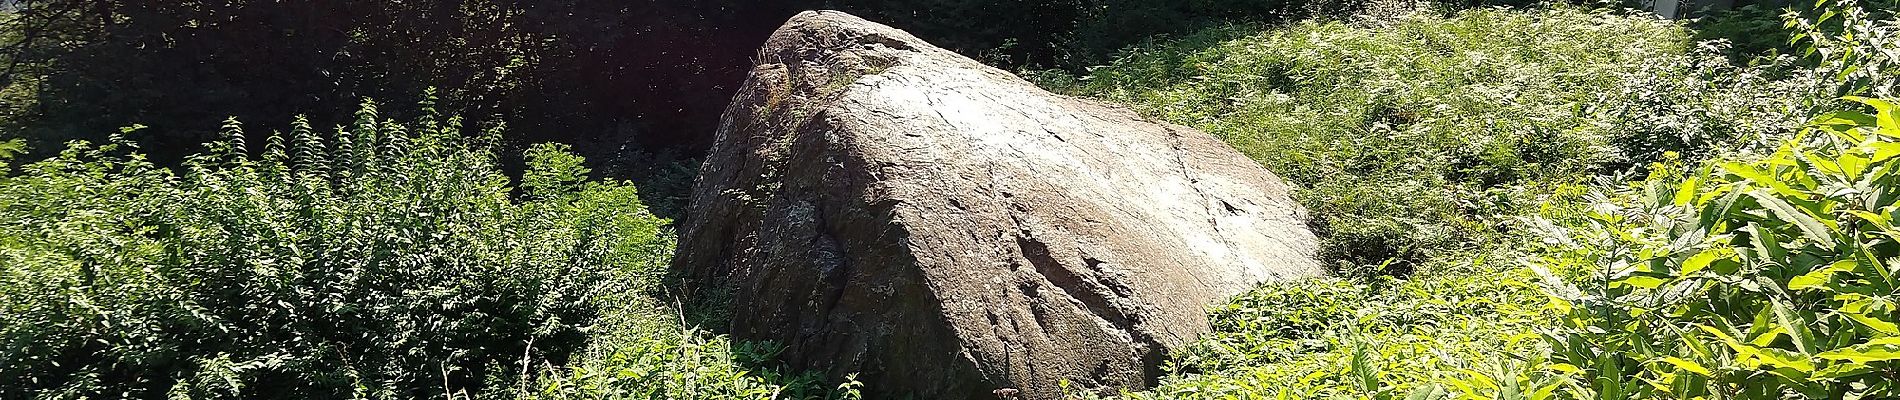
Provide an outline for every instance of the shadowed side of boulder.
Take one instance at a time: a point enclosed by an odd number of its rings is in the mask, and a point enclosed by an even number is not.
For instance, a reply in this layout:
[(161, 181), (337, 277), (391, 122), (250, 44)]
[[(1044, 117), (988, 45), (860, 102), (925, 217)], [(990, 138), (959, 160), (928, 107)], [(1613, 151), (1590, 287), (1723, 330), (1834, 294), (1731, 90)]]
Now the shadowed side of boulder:
[(1146, 387), (1167, 351), (1209, 330), (1203, 308), (1263, 281), (1318, 274), (1315, 239), (1283, 181), (1213, 138), (1192, 129), (1148, 121), (1120, 108), (1047, 93), (1016, 77), (930, 45), (898, 30), (836, 12), (804, 12), (769, 38), (748, 81), (728, 108), (691, 200), (674, 268), (729, 304), (735, 337), (784, 343), (784, 361), (839, 377), (857, 371), (871, 393), (929, 398), (994, 398), (997, 388), (1015, 389), (1025, 398), (1053, 398), (1064, 380), (1079, 391)]

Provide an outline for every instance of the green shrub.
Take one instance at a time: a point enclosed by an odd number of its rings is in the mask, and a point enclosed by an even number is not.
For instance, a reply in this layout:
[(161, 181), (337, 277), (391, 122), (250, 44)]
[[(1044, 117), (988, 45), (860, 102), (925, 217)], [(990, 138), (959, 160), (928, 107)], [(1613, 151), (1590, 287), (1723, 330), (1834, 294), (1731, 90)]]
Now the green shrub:
[(1649, 179), (1621, 192), (1620, 201), (1601, 205), (1570, 251), (1550, 264), (1594, 273), (1580, 288), (1559, 285), (1558, 296), (1572, 309), (1563, 328), (1547, 334), (1554, 349), (1551, 369), (1576, 374), (1580, 398), (1891, 398), (1900, 395), (1893, 383), (1900, 374), (1900, 316), (1893, 300), (1899, 295), (1900, 232), (1893, 224), (1900, 206), (1900, 108), (1887, 101), (1853, 98), (1877, 109), (1875, 116), (1850, 111), (1830, 114), (1765, 158), (1717, 161), (1689, 171), (1660, 165)]
[(613, 307), (601, 301), (635, 291), (663, 265), (672, 244), (659, 219), (646, 212), (633, 187), (615, 181), (589, 181), (577, 158), (558, 146), (539, 146), (527, 153), (528, 171), (517, 187), (499, 170), (487, 144), (497, 133), (465, 137), (457, 120), (429, 112), (407, 123), (383, 117), (367, 102), (353, 124), (321, 135), (299, 119), (287, 133), (271, 134), (259, 156), (250, 156), (236, 121), (227, 122), (223, 137), (175, 171), (155, 166), (120, 140), (98, 146), (76, 141), (58, 157), (20, 167), (0, 182), (0, 394), (54, 398), (106, 397), (411, 398), (472, 395), (523, 387), (533, 371), (565, 364), (588, 343), (590, 326)]

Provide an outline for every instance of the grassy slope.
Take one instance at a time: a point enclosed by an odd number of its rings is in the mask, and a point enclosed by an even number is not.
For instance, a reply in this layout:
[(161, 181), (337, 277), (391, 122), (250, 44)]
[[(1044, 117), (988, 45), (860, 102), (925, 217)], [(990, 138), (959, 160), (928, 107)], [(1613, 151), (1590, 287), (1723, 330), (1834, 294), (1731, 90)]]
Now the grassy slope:
[(1796, 121), (1798, 96), (1762, 96), (1781, 89), (1748, 71), (1712, 65), (1690, 46), (1690, 31), (1670, 22), (1613, 13), (1557, 9), (1532, 11), (1474, 10), (1449, 17), (1415, 16), (1373, 27), (1311, 22), (1260, 32), (1224, 28), (1142, 50), (1061, 89), (1127, 103), (1151, 115), (1209, 131), (1303, 188), (1297, 196), (1329, 227), (1324, 251), (1342, 277), (1266, 285), (1215, 310), (1216, 334), (1179, 353), (1173, 373), (1155, 390), (1130, 395), (1140, 398), (1403, 396), (1429, 382), (1447, 384), (1444, 389), (1490, 397), (1539, 377), (1515, 371), (1540, 362), (1536, 329), (1555, 322), (1554, 310), (1523, 263), (1538, 238), (1518, 216), (1540, 215), (1561, 220), (1578, 217), (1590, 179), (1657, 159), (1666, 150), (1692, 152), (1784, 131)]

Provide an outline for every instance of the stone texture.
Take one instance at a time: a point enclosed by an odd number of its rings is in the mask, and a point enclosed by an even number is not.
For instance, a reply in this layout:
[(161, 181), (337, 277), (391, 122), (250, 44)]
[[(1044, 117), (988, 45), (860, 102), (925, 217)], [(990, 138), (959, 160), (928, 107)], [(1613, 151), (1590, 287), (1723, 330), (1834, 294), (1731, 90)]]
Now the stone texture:
[(1055, 398), (1064, 379), (1080, 391), (1149, 386), (1168, 351), (1209, 330), (1203, 308), (1264, 281), (1319, 274), (1315, 238), (1282, 180), (1204, 132), (1146, 120), (1122, 108), (1048, 93), (1017, 77), (931, 45), (901, 31), (837, 12), (804, 12), (769, 37), (747, 82), (729, 106), (693, 193), (674, 267), (705, 297), (728, 303), (731, 333), (738, 339), (771, 340), (784, 345), (783, 361), (838, 377), (857, 371), (872, 395), (930, 398), (994, 399), (999, 388), (1017, 389), (1025, 399)]

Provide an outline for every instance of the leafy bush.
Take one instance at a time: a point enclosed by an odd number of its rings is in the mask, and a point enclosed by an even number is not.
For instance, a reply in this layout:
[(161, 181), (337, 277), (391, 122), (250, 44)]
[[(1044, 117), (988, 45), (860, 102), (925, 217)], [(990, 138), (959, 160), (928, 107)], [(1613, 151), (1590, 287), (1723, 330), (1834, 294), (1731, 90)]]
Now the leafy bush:
[(1887, 101), (1852, 98), (1878, 109), (1874, 116), (1851, 111), (1830, 114), (1765, 158), (1708, 163), (1690, 172), (1661, 165), (1648, 180), (1623, 191), (1619, 201), (1601, 206), (1566, 257), (1553, 258), (1555, 265), (1595, 272), (1582, 288), (1558, 286), (1561, 297), (1572, 309), (1564, 327), (1547, 335), (1555, 349), (1552, 369), (1574, 373), (1583, 385), (1576, 390), (1599, 398), (1658, 397), (1681, 398), (1889, 398), (1900, 395), (1893, 383), (1900, 374), (1900, 314), (1893, 300), (1900, 292), (1895, 267), (1900, 255), (1900, 231), (1893, 225), (1900, 196), (1900, 108)]
[(96, 146), (76, 141), (58, 157), (20, 167), (16, 175), (0, 177), (0, 360), (0, 394), (57, 398), (89, 397), (406, 398), (461, 396), (524, 386), (531, 372), (565, 364), (588, 343), (590, 325), (614, 308), (604, 301), (635, 292), (662, 266), (672, 244), (659, 219), (644, 211), (633, 187), (613, 181), (589, 181), (579, 159), (560, 146), (544, 145), (527, 152), (528, 170), (518, 186), (500, 171), (488, 146), (496, 131), (474, 138), (463, 135), (458, 120), (429, 112), (408, 123), (378, 116), (374, 105), (366, 102), (352, 125), (321, 135), (300, 118), (287, 133), (272, 133), (259, 156), (249, 156), (239, 124), (228, 120), (223, 137), (175, 171), (155, 166), (121, 141)]

